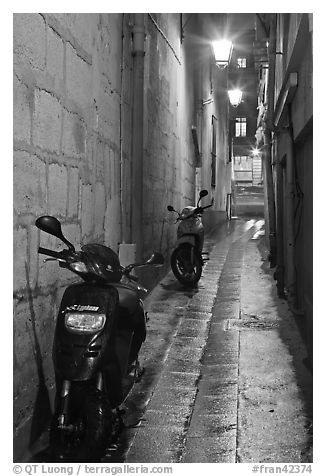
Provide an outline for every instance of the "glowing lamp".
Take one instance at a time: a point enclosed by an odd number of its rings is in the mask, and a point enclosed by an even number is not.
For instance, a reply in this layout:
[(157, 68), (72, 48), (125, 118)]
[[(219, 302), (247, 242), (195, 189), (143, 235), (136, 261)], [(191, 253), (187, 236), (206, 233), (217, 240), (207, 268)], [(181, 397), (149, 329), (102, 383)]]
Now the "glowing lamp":
[(215, 58), (215, 62), (218, 67), (222, 69), (224, 69), (229, 63), (231, 57), (233, 46), (232, 42), (228, 40), (224, 39), (220, 39), (222, 40), (213, 41), (212, 44), (213, 49)]
[(239, 89), (234, 89), (232, 90), (228, 90), (228, 94), (230, 102), (230, 104), (234, 107), (236, 107), (241, 103), (242, 99), (242, 91)]

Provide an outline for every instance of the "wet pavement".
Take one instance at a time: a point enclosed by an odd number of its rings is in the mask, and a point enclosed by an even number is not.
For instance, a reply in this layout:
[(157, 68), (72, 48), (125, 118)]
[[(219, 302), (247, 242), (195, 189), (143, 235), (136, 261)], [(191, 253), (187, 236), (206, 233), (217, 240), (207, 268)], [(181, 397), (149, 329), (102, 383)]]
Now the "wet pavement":
[(295, 321), (285, 301), (278, 298), (274, 278), (267, 259), (267, 250), (263, 247), (264, 221), (258, 217), (243, 216), (221, 224), (205, 238), (204, 251), (208, 252), (209, 259), (205, 264), (202, 277), (196, 289), (190, 290), (180, 285), (171, 272), (155, 287), (144, 303), (149, 317), (147, 338), (141, 350), (140, 359), (145, 369), (141, 381), (137, 383), (123, 406), (125, 426), (117, 442), (108, 449), (101, 463), (238, 463), (269, 462), (306, 463), (312, 461), (312, 374), (306, 365), (307, 353)]
[(264, 191), (263, 187), (259, 186), (244, 186), (238, 185), (235, 187), (234, 208), (234, 214), (238, 216), (246, 215), (259, 216), (263, 216), (264, 212)]
[(264, 220), (243, 217), (221, 224), (205, 239), (205, 247), (210, 259), (206, 264), (198, 288), (190, 291), (181, 286), (170, 272), (145, 301), (149, 316), (148, 335), (141, 354), (141, 360), (146, 369), (143, 379), (134, 388), (125, 405), (125, 428), (116, 447), (109, 451), (102, 462), (154, 463), (171, 463), (312, 462), (312, 375), (304, 363), (307, 354), (294, 320), (288, 310), (286, 301), (277, 298), (275, 285), (262, 242)]

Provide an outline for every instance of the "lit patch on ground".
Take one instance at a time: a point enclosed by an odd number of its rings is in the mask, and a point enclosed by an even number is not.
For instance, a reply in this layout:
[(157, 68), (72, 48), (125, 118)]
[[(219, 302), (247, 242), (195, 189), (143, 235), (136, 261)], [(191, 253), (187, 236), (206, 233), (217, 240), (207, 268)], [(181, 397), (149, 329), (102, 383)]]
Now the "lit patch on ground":
[(246, 231), (253, 227), (255, 225), (256, 221), (257, 220), (252, 219), (252, 220), (247, 221), (244, 227), (245, 232)]
[(261, 236), (265, 235), (265, 230), (261, 228), (264, 226), (265, 222), (265, 220), (258, 220), (257, 222), (256, 220), (255, 226), (256, 230), (257, 230), (255, 234), (253, 235), (252, 240), (256, 240), (260, 238)]
[(260, 238), (261, 236), (265, 235), (265, 231), (264, 230), (260, 230), (258, 231), (253, 235), (252, 240), (256, 240)]

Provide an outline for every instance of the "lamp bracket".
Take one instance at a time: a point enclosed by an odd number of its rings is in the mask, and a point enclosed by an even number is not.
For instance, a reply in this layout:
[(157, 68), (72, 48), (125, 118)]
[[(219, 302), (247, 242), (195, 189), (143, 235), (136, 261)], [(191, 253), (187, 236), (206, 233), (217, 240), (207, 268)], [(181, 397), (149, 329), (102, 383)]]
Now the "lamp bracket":
[(181, 35), (181, 44), (185, 37), (185, 36), (184, 32), (186, 27), (190, 20), (193, 15), (194, 14), (189, 14), (188, 18), (187, 19), (183, 25), (182, 22), (182, 12), (180, 15), (180, 19)]

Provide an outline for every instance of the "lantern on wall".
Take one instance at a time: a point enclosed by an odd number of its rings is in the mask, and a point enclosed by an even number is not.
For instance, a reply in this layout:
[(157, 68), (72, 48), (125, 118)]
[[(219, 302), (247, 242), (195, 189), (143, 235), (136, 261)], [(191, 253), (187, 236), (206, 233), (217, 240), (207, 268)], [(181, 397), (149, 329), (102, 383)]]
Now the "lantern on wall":
[(231, 41), (226, 39), (221, 39), (212, 42), (213, 51), (214, 51), (215, 62), (216, 64), (219, 68), (223, 69), (229, 64), (232, 52), (233, 46), (233, 45)]
[(243, 93), (242, 92), (240, 89), (231, 89), (233, 90), (228, 90), (228, 94), (230, 103), (233, 107), (237, 107), (241, 102)]

